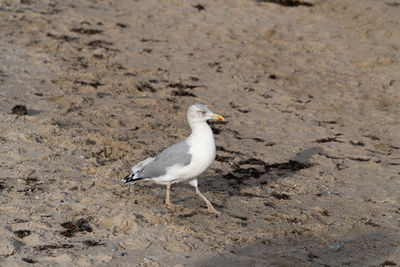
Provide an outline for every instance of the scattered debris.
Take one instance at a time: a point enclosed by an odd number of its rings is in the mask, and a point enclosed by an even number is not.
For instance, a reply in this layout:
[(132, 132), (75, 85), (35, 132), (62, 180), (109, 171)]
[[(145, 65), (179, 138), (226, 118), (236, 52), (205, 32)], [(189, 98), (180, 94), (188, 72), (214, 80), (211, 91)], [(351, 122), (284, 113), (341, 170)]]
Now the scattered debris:
[(366, 158), (354, 157), (346, 157), (349, 159), (355, 161), (365, 162), (370, 161), (370, 158)]
[(311, 259), (318, 258), (320, 258), (320, 257), (316, 255), (311, 252), (310, 253), (309, 252), (307, 256)]
[(96, 89), (100, 86), (101, 86), (105, 85), (103, 84), (98, 81), (89, 82), (77, 80), (74, 81), (75, 84), (79, 84), (83, 86), (90, 86)]
[(324, 138), (313, 141), (313, 142), (320, 143), (334, 142), (338, 142), (343, 143), (343, 141), (337, 140), (337, 137), (327, 137), (329, 138)]
[(98, 241), (90, 240), (86, 240), (82, 241), (83, 244), (89, 247), (97, 246), (101, 246), (106, 245), (106, 243)]
[(229, 163), (233, 158), (229, 156), (224, 156), (216, 155), (216, 156), (215, 160), (221, 162)]
[(139, 82), (137, 86), (136, 85), (137, 90), (141, 92), (148, 91), (153, 93), (157, 91), (156, 90), (150, 83), (146, 82)]
[(384, 3), (387, 5), (393, 7), (400, 7), (400, 3), (396, 2), (391, 2), (389, 3)]
[(370, 219), (364, 218), (362, 218), (361, 221), (362, 221), (366, 224), (364, 225), (367, 225), (375, 227), (380, 227), (380, 225), (374, 222)]
[(91, 35), (104, 33), (103, 32), (102, 30), (94, 29), (75, 28), (73, 28), (69, 31), (74, 32), (80, 34)]
[(362, 136), (367, 137), (371, 139), (372, 140), (377, 141), (375, 140), (380, 140), (380, 138), (376, 136), (372, 135), (364, 135)]
[(186, 91), (182, 89), (178, 89), (180, 90), (176, 90), (172, 92), (172, 95), (175, 96), (182, 96), (197, 97), (196, 95), (190, 92)]
[(87, 45), (93, 48), (99, 48), (97, 47), (105, 48), (105, 47), (113, 45), (113, 43), (111, 42), (100, 40), (92, 40), (94, 41), (90, 41)]
[(155, 43), (162, 42), (168, 42), (168, 40), (164, 40), (152, 39), (143, 38), (139, 41), (144, 42), (157, 42)]
[(68, 229), (63, 231), (60, 234), (66, 237), (72, 237), (78, 232), (92, 232), (93, 230), (89, 223), (89, 220), (82, 218), (76, 221), (71, 221), (63, 223), (61, 225), (63, 228)]
[(33, 248), (37, 251), (44, 251), (58, 249), (62, 249), (60, 248), (67, 249), (75, 247), (73, 246), (75, 245), (67, 244), (56, 244), (58, 245), (52, 244), (48, 244), (50, 245), (42, 245), (36, 246)]
[(271, 193), (271, 195), (272, 196), (279, 200), (289, 200), (291, 199), (290, 196), (284, 193), (280, 193), (275, 192)]
[(14, 234), (19, 238), (23, 238), (30, 235), (31, 233), (31, 231), (29, 230), (16, 230), (18, 231), (14, 231)]
[(295, 0), (257, 0), (257, 2), (264, 2), (277, 4), (286, 7), (292, 7), (303, 6), (310, 7), (314, 6), (314, 4), (306, 2)]
[(361, 147), (365, 146), (365, 143), (361, 141), (356, 142), (352, 141), (348, 142), (352, 145), (357, 146), (363, 146)]
[(293, 160), (289, 160), (288, 162), (279, 163), (269, 164), (271, 165), (266, 165), (266, 169), (269, 171), (271, 169), (275, 168), (279, 170), (288, 170), (293, 172), (312, 167), (314, 165), (311, 163), (304, 163), (297, 161)]
[(206, 9), (205, 8), (204, 5), (200, 4), (197, 4), (192, 6), (198, 10), (198, 11), (202, 11)]
[(52, 38), (52, 39), (61, 40), (66, 42), (70, 42), (74, 41), (78, 39), (77, 37), (72, 37), (65, 35), (61, 35), (59, 36), (54, 34), (48, 33), (47, 32), (46, 36)]
[(17, 115), (22, 116), (27, 114), (27, 110), (26, 106), (22, 105), (17, 105), (12, 108), (12, 114), (16, 114)]
[(22, 260), (28, 263), (29, 263), (33, 264), (39, 262), (30, 258), (22, 258)]
[(7, 187), (4, 182), (0, 182), (0, 191), (1, 193), (4, 189), (8, 188)]
[(193, 89), (197, 87), (199, 87), (199, 85), (193, 85), (178, 83), (172, 83), (168, 84), (168, 87), (180, 89)]
[(116, 23), (116, 27), (117, 26), (121, 28), (126, 28), (129, 26), (127, 24), (121, 23)]
[(238, 162), (239, 165), (243, 165), (245, 164), (252, 165), (256, 165), (265, 166), (266, 168), (267, 164), (265, 162), (259, 159), (255, 158), (247, 158), (249, 159), (242, 160)]
[[(395, 262), (386, 260), (386, 261), (380, 264), (379, 266), (385, 267), (386, 266), (398, 266), (396, 262), (395, 264)], [(399, 5), (400, 7), (400, 2)]]

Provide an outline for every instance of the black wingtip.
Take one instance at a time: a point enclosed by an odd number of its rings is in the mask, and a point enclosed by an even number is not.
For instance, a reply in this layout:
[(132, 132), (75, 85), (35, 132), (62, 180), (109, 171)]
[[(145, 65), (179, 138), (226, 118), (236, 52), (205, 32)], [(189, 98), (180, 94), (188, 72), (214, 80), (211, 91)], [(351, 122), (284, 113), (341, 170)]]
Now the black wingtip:
[(134, 178), (134, 174), (130, 174), (128, 175), (120, 181), (124, 182), (122, 183), (125, 184), (135, 182), (141, 180), (145, 178)]
[(131, 177), (131, 174), (128, 175), (121, 180), (122, 183), (125, 184), (129, 182)]

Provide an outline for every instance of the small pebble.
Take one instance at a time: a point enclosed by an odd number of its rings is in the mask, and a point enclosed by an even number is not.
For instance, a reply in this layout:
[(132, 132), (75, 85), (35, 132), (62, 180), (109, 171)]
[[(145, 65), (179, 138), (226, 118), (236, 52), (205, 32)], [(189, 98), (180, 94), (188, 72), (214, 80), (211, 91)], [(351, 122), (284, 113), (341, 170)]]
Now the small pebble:
[(122, 257), (126, 255), (126, 253), (124, 252), (118, 252), (118, 256)]
[(333, 251), (337, 251), (340, 250), (340, 249), (344, 242), (342, 240), (341, 242), (337, 244), (329, 245), (328, 248)]

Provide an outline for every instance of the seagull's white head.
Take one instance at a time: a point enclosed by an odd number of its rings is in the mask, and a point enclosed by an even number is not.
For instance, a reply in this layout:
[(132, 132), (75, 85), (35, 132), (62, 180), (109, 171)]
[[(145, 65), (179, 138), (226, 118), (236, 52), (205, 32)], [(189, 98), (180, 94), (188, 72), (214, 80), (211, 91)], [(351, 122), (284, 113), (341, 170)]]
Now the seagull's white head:
[(218, 114), (216, 114), (209, 110), (207, 106), (200, 104), (194, 104), (189, 107), (187, 112), (187, 116), (189, 123), (190, 124), (203, 123), (210, 119), (215, 119), (220, 121), (224, 121), (224, 117)]

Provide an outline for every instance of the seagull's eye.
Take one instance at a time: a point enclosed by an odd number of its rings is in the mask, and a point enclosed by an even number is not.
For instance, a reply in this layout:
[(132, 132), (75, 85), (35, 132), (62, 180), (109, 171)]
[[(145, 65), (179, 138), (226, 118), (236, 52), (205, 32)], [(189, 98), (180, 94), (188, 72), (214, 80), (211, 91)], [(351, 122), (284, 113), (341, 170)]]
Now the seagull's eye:
[(205, 111), (200, 111), (201, 114), (204, 115), (208, 112)]

